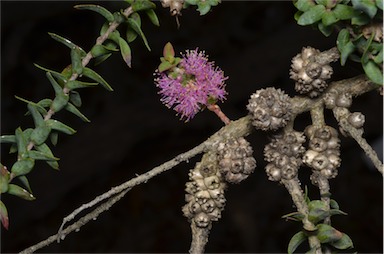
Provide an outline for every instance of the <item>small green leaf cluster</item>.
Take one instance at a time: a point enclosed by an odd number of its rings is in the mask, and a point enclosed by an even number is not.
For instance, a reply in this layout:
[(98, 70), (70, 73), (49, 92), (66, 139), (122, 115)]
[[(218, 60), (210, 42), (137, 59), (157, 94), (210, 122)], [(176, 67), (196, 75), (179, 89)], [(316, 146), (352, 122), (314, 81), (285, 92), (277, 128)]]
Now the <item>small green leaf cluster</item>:
[(293, 0), (294, 4), (298, 11), (295, 15), (295, 19), (299, 25), (309, 25), (316, 26), (325, 36), (329, 36), (334, 30), (338, 31), (337, 46), (341, 54), (341, 64), (345, 65), (347, 58), (361, 63), (364, 71), (369, 78), (377, 84), (383, 85), (383, 73), (382, 69), (383, 55), (383, 39), (382, 16), (383, 0)]
[[(141, 37), (146, 47), (150, 50), (147, 40), (141, 28), (141, 19), (138, 12), (145, 12), (153, 24), (158, 26), (159, 22), (154, 11), (156, 5), (148, 0), (129, 0), (129, 6), (126, 10), (112, 13), (103, 7), (96, 5), (76, 5), (74, 8), (94, 11), (102, 15), (107, 21), (101, 29), (100, 36), (88, 54), (79, 46), (67, 39), (54, 33), (48, 33), (52, 38), (68, 47), (70, 51), (71, 63), (61, 72), (49, 69), (36, 64), (34, 65), (45, 72), (48, 79), (53, 88), (55, 95), (54, 99), (43, 99), (37, 102), (30, 101), (16, 96), (16, 98), (26, 103), (29, 111), (25, 114), (32, 116), (35, 127), (23, 129), (19, 126), (12, 135), (0, 135), (0, 143), (10, 143), (10, 153), (17, 153), (17, 160), (12, 166), (9, 172), (5, 166), (0, 164), (0, 186), (1, 194), (6, 193), (28, 200), (35, 200), (26, 175), (32, 171), (35, 166), (35, 162), (39, 160), (44, 161), (55, 170), (59, 169), (58, 158), (53, 155), (50, 145), (57, 146), (59, 132), (70, 135), (77, 133), (73, 128), (53, 118), (60, 110), (69, 111), (87, 123), (91, 121), (79, 111), (82, 101), (78, 89), (83, 88), (93, 87), (99, 84), (109, 91), (113, 91), (112, 87), (95, 71), (86, 66), (92, 58), (96, 58), (98, 64), (107, 59), (112, 52), (119, 51), (127, 65), (131, 68), (131, 50), (128, 44), (134, 41), (137, 37)], [(8, 213), (4, 203), (0, 201), (0, 217), (2, 225), (7, 229), (9, 225)], [(124, 40), (116, 29), (121, 23), (126, 24), (126, 35)], [(23, 188), (13, 183), (16, 179), (21, 183)]]
[[(341, 232), (323, 221), (328, 218), (334, 215), (347, 215), (339, 209), (339, 206), (335, 200), (331, 200), (329, 206), (325, 201), (319, 200), (315, 200), (311, 201), (306, 197), (308, 208), (308, 220), (314, 224), (315, 228), (313, 231), (303, 230), (296, 233), (291, 239), (288, 246), (288, 252), (289, 254), (293, 253), (299, 246), (311, 236), (316, 236), (324, 248), (325, 246), (332, 247), (337, 249), (342, 250), (353, 248), (353, 244), (351, 238), (346, 234)], [(293, 212), (282, 217), (288, 219), (298, 221), (302, 221), (304, 218), (306, 216), (298, 212)], [(311, 249), (308, 253), (312, 253)]]
[(204, 15), (208, 13), (211, 9), (213, 6), (217, 6), (220, 2), (221, 4), (221, 0), (185, 0), (184, 7), (185, 8), (186, 8), (191, 5), (193, 5), (197, 6), (197, 10), (199, 11), (200, 15)]
[(163, 50), (163, 57), (160, 58), (161, 62), (159, 66), (158, 65), (158, 70), (159, 72), (163, 72), (171, 69), (175, 67), (180, 63), (181, 59), (180, 57), (175, 57), (175, 52), (173, 47), (171, 43), (169, 41), (165, 46)]

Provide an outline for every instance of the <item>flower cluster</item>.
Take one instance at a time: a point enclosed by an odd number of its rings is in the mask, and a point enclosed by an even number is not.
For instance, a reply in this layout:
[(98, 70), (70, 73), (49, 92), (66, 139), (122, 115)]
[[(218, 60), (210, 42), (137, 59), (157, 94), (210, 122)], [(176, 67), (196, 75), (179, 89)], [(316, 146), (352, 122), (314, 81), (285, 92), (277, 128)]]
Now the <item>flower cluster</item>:
[(159, 94), (162, 96), (161, 101), (169, 108), (173, 107), (176, 112), (181, 115), (181, 119), (188, 121), (196, 115), (203, 108), (211, 104), (215, 104), (217, 100), (224, 101), (226, 93), (224, 81), (228, 78), (224, 76), (223, 71), (217, 67), (215, 67), (213, 62), (209, 62), (204, 52), (199, 52), (197, 48), (196, 50), (187, 51), (178, 65), (166, 72), (157, 72), (157, 77), (155, 80), (156, 85), (160, 88)]

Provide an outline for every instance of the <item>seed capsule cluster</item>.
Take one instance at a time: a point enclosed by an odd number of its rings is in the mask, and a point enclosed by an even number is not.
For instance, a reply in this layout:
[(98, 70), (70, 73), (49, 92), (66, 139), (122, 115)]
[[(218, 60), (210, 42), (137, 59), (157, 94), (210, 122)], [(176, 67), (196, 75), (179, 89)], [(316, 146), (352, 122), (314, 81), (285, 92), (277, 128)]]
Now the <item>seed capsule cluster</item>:
[(304, 47), (301, 53), (295, 56), (292, 60), (290, 75), (291, 79), (296, 81), (295, 85), (295, 89), (298, 93), (307, 95), (312, 98), (316, 97), (322, 93), (326, 89), (328, 85), (326, 81), (332, 76), (333, 70), (329, 63), (322, 63), (316, 62), (316, 55), (320, 54), (320, 51), (311, 47)]
[(337, 169), (340, 165), (341, 161), (340, 157), (340, 142), (337, 130), (329, 126), (325, 126), (319, 127), (312, 125), (306, 128), (305, 133), (309, 140), (308, 150), (304, 153), (303, 161), (306, 165), (310, 166), (313, 170), (311, 177), (313, 184), (317, 185), (317, 179), (319, 175), (320, 175), (328, 179), (337, 177)]
[(218, 143), (217, 151), (219, 163), (219, 169), (225, 180), (231, 183), (239, 183), (248, 177), (254, 170), (256, 166), (256, 161), (253, 156), (253, 151), (248, 141), (247, 141), (242, 137), (236, 139), (232, 138), (227, 141)]
[(191, 169), (189, 175), (190, 181), (186, 183), (186, 191), (187, 193), (185, 197), (187, 203), (182, 209), (184, 214), (189, 220), (193, 220), (197, 226), (202, 228), (209, 227), (212, 221), (217, 221), (221, 216), (221, 212), (224, 208), (226, 200), (224, 196), (224, 192), (226, 185), (220, 173), (216, 153), (210, 152), (204, 155), (201, 162), (197, 163), (194, 169)]
[(305, 142), (305, 138), (302, 132), (290, 131), (283, 134), (276, 135), (274, 139), (265, 147), (264, 152), (264, 156), (266, 161), (270, 162), (266, 167), (266, 172), (270, 181), (279, 181), (283, 179), (290, 180), (296, 177), (298, 173), (298, 169), (302, 163), (302, 154), (306, 151), (302, 144)]
[(247, 108), (252, 118), (252, 123), (256, 129), (260, 129), (265, 131), (270, 130), (276, 130), (280, 128), (285, 126), (290, 119), (292, 114), (291, 111), (291, 106), (290, 97), (281, 90), (273, 88), (267, 88), (265, 89), (261, 89), (252, 94), (248, 104)]
[(183, 7), (184, 1), (185, 0), (160, 0), (161, 3), (164, 8), (170, 7), (170, 12), (172, 16), (176, 16), (175, 15), (179, 16), (181, 15), (181, 11)]

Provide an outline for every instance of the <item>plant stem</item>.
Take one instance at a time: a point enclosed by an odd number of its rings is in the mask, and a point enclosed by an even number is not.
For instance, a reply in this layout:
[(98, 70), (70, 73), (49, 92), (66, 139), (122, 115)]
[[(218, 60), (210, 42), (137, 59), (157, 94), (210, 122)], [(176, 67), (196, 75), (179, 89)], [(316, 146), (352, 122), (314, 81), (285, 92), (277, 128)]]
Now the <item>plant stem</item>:
[(228, 125), (231, 121), (221, 110), (219, 106), (216, 104), (209, 104), (207, 107), (208, 109), (216, 114), (225, 125)]
[(204, 228), (197, 227), (194, 221), (192, 219), (191, 223), (192, 237), (191, 246), (189, 252), (189, 253), (194, 254), (199, 254), (204, 253), (205, 247), (208, 241), (208, 237), (210, 232), (211, 226)]

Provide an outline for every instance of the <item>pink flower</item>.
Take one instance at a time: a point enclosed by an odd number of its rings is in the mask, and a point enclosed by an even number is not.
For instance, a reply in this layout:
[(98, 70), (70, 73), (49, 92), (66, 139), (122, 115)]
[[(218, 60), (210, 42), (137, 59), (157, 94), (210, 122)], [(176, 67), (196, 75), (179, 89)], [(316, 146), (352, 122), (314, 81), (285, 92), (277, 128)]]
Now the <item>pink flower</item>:
[(162, 96), (161, 100), (168, 108), (172, 108), (181, 115), (181, 119), (188, 121), (197, 113), (206, 106), (210, 104), (215, 104), (217, 100), (224, 101), (226, 93), (224, 81), (228, 79), (228, 77), (224, 77), (223, 71), (217, 67), (214, 67), (214, 62), (209, 62), (203, 51), (199, 53), (197, 49), (195, 50), (186, 51), (186, 55), (184, 55), (179, 64), (167, 73), (157, 73), (157, 77), (155, 80), (156, 86), (160, 88), (159, 94)]

